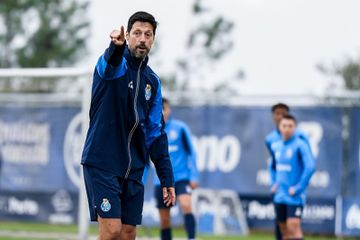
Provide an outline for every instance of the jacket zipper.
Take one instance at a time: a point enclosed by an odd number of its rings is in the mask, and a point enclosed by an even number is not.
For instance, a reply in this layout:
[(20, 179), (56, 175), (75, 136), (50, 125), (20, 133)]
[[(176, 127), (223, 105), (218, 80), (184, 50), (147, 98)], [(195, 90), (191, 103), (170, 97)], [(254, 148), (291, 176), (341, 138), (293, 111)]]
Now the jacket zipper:
[(139, 123), (139, 118), (137, 108), (137, 100), (139, 91), (140, 79), (140, 72), (143, 61), (141, 61), (137, 73), (136, 83), (135, 81), (136, 86), (134, 100), (134, 108), (135, 118), (135, 122), (128, 136), (128, 154), (129, 162), (127, 171), (125, 175), (125, 179), (127, 179), (129, 175), (131, 168), (132, 159), (131, 154), (131, 148), (130, 150), (131, 142), (132, 138), (135, 131)]

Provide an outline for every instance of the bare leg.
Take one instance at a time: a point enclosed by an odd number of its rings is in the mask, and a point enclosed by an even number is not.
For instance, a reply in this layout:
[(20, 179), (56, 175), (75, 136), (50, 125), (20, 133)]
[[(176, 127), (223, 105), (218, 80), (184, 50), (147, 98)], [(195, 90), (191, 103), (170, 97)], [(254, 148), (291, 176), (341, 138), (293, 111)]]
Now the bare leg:
[(121, 233), (121, 239), (124, 240), (135, 240), (136, 236), (136, 226), (132, 225), (123, 224), (122, 226)]
[(162, 229), (170, 228), (171, 226), (171, 222), (170, 209), (168, 208), (161, 208), (160, 210), (159, 208), (160, 220), (160, 224)]
[(287, 234), (285, 240), (286, 238), (293, 239), (299, 239), (303, 238), (303, 235), (301, 227), (301, 219), (299, 218), (288, 218), (286, 222), (286, 224)]
[(191, 195), (187, 194), (182, 194), (181, 196), (180, 194), (177, 198), (178, 201), (181, 209), (184, 215), (192, 212), (191, 207)]
[(279, 225), (280, 230), (281, 234), (283, 237), (283, 239), (287, 239), (285, 238), (287, 235), (287, 229), (286, 222), (277, 222)]
[(102, 217), (98, 216), (99, 228), (99, 240), (119, 240), (121, 235), (120, 235), (122, 228), (122, 223), (120, 219), (104, 218), (100, 218)]

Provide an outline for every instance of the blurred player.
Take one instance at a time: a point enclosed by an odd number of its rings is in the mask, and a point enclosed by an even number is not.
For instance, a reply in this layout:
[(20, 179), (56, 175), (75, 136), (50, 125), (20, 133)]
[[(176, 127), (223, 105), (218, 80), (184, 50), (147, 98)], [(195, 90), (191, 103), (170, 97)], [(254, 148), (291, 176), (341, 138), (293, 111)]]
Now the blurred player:
[[(273, 105), (271, 109), (272, 115), (272, 119), (275, 125), (275, 129), (266, 136), (265, 140), (265, 144), (269, 152), (270, 156), (270, 160), (269, 164), (271, 168), (275, 170), (274, 152), (272, 152), (271, 148), (272, 144), (282, 139), (281, 134), (279, 130), (279, 124), (284, 115), (288, 115), (290, 110), (289, 106), (283, 103), (279, 103), (274, 105)], [(304, 140), (310, 146), (308, 138), (303, 132), (297, 129), (295, 133), (296, 136)], [(282, 240), (281, 232), (279, 226), (279, 225), (275, 220), (275, 231), (276, 239), (278, 240)], [(272, 180), (275, 176), (271, 176)]]
[(279, 130), (283, 139), (272, 144), (271, 149), (274, 155), (275, 168), (271, 167), (269, 168), (272, 178), (271, 187), (271, 191), (274, 195), (273, 200), (275, 204), (276, 219), (279, 224), (283, 239), (287, 239), (298, 240), (303, 239), (303, 234), (301, 228), (301, 220), (302, 212), (305, 202), (306, 196), (305, 192), (311, 177), (315, 170), (314, 161), (309, 145), (302, 139), (296, 136), (296, 119), (290, 115), (284, 115), (279, 124)]
[[(196, 155), (192, 144), (190, 131), (184, 122), (171, 118), (171, 107), (169, 101), (163, 98), (163, 115), (166, 123), (165, 128), (168, 137), (170, 158), (172, 163), (175, 182), (175, 191), (177, 196), (177, 200), (184, 216), (184, 224), (188, 239), (195, 239), (196, 231), (196, 225), (194, 216), (191, 207), (191, 191), (198, 187), (198, 171), (196, 165)], [(155, 189), (155, 196), (157, 200), (157, 206), (159, 209), (161, 228), (161, 240), (172, 240), (170, 208), (163, 203), (161, 193), (161, 189), (159, 180), (156, 176), (154, 179)]]
[(144, 191), (141, 179), (145, 165), (148, 161), (150, 155), (161, 181), (162, 191), (162, 199), (165, 205), (169, 206), (175, 204), (175, 194), (173, 174), (168, 152), (168, 143), (162, 118), (161, 87), (159, 78), (147, 65), (149, 52), (154, 41), (157, 23), (151, 14), (144, 12), (136, 12), (129, 19), (126, 33), (123, 26), (119, 30), (115, 30), (110, 34), (111, 42), (109, 47), (99, 59), (94, 71), (90, 115), (90, 123), (83, 152), (82, 161), (91, 219), (99, 222), (99, 240), (112, 239), (133, 240), (136, 236), (136, 225), (141, 224), (142, 212), (144, 197)]
[[(3, 161), (1, 149), (0, 147), (0, 180), (1, 180), (2, 172), (2, 167)], [(1, 185), (0, 186), (0, 192), (1, 190)], [(1, 181), (0, 182), (1, 184)]]

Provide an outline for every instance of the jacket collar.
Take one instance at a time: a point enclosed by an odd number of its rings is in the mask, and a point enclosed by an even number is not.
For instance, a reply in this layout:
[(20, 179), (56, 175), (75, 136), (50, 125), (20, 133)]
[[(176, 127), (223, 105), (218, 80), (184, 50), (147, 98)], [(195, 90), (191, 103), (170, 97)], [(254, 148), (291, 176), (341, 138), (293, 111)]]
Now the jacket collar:
[(142, 59), (137, 58), (131, 54), (130, 50), (128, 49), (128, 45), (126, 45), (124, 52), (124, 56), (126, 60), (129, 64), (129, 66), (137, 70), (142, 62), (141, 69), (143, 70), (147, 65), (149, 58), (148, 56), (144, 57), (146, 58), (142, 60)]

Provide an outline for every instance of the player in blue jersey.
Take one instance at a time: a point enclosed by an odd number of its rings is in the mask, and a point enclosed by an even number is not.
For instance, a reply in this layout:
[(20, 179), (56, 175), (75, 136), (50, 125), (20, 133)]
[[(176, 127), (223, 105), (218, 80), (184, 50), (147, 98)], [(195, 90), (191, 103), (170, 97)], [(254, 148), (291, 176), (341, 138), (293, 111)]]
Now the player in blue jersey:
[[(3, 160), (1, 151), (1, 147), (0, 150), (0, 176), (1, 178), (2, 168)], [(1, 187), (0, 185), (0, 189), (1, 191)]]
[(270, 166), (269, 169), (271, 177), (271, 191), (274, 195), (273, 200), (275, 204), (276, 219), (279, 224), (283, 239), (287, 239), (298, 240), (303, 239), (303, 234), (301, 228), (301, 217), (306, 198), (306, 194), (305, 192), (311, 177), (315, 170), (315, 163), (309, 145), (302, 139), (296, 136), (296, 119), (290, 115), (284, 115), (279, 124), (279, 129), (282, 139), (273, 143), (271, 146), (271, 150), (274, 154), (275, 169)]
[[(195, 239), (196, 231), (196, 222), (191, 207), (191, 191), (198, 187), (199, 174), (196, 165), (196, 154), (191, 139), (191, 134), (189, 129), (184, 122), (171, 118), (171, 107), (169, 101), (163, 98), (163, 115), (166, 123), (165, 128), (168, 137), (170, 158), (172, 163), (175, 182), (175, 190), (178, 202), (184, 216), (184, 224), (188, 239)], [(171, 223), (170, 208), (163, 203), (161, 195), (161, 189), (159, 180), (156, 176), (154, 179), (155, 189), (155, 196), (157, 200), (157, 206), (159, 209), (161, 228), (161, 240), (168, 240), (172, 239), (171, 228)]]
[(173, 174), (168, 152), (168, 144), (162, 117), (162, 99), (160, 79), (147, 64), (148, 60), (148, 54), (153, 44), (157, 25), (155, 18), (147, 12), (136, 12), (129, 19), (126, 32), (123, 26), (119, 30), (115, 30), (110, 34), (111, 42), (109, 47), (99, 59), (94, 71), (90, 112), (90, 121), (81, 161), (83, 169), (91, 220), (99, 222), (99, 240), (112, 239), (132, 240), (136, 239), (136, 225), (141, 224), (144, 195), (143, 185), (141, 181), (145, 165), (148, 164), (149, 154), (154, 164), (161, 181), (162, 200), (166, 206), (174, 205), (175, 201), (175, 194)]
[[(275, 129), (266, 136), (265, 140), (265, 144), (270, 154), (269, 165), (274, 171), (275, 169), (274, 153), (271, 149), (272, 144), (282, 139), (281, 132), (280, 134), (279, 128), (279, 124), (281, 120), (285, 115), (289, 114), (290, 109), (288, 105), (283, 103), (277, 103), (271, 107), (272, 117), (272, 119), (275, 125)], [(310, 146), (309, 141), (307, 135), (298, 129), (296, 129), (295, 134), (297, 136), (302, 139)], [(281, 240), (283, 239), (281, 233), (279, 226), (279, 225), (276, 220), (275, 223), (275, 232), (276, 238), (277, 240)], [(275, 176), (271, 176), (272, 179)]]

